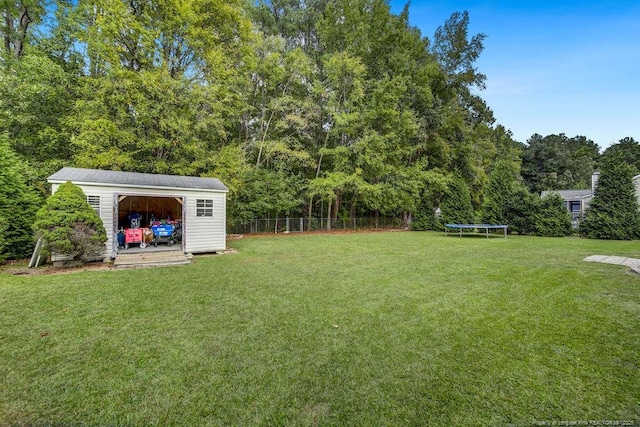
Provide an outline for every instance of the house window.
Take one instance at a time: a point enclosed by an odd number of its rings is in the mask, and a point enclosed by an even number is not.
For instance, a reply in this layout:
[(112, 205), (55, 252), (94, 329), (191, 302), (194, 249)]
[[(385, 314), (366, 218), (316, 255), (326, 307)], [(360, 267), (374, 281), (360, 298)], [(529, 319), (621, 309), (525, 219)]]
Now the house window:
[(87, 203), (92, 207), (98, 216), (100, 216), (100, 196), (87, 195), (86, 198)]
[(196, 199), (196, 217), (213, 217), (213, 199)]
[(570, 212), (580, 212), (581, 210), (581, 205), (580, 201), (571, 201), (569, 202)]

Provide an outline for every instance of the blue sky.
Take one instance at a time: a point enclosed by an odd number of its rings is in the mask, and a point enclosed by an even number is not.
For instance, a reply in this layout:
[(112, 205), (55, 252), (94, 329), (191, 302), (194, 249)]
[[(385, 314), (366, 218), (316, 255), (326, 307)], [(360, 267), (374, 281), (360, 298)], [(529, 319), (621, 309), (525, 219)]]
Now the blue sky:
[[(640, 141), (640, 1), (516, 1), (479, 0), (471, 1), (412, 0), (409, 10), (411, 24), (421, 29), (423, 35), (431, 39), (436, 29), (455, 11), (468, 11), (470, 18), (470, 35), (484, 33), (487, 37), (484, 42), (485, 49), (476, 65), (479, 71), (487, 75), (487, 89), (479, 93), (495, 113), (496, 121), (512, 131), (516, 140), (525, 142), (535, 133), (543, 135), (564, 133), (570, 137), (582, 135), (594, 141), (603, 149), (627, 136)], [(406, 1), (391, 0), (392, 10), (399, 14)]]

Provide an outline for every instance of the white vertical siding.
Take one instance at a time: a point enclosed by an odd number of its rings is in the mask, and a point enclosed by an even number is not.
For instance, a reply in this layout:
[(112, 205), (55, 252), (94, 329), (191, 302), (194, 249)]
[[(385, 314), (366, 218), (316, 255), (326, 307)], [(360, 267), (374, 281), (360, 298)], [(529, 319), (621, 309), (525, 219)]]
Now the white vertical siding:
[[(214, 252), (226, 250), (226, 193), (196, 193), (190, 194), (186, 197), (185, 206), (184, 234), (185, 238), (185, 251), (193, 253), (202, 252)], [(196, 217), (196, 199), (213, 200), (213, 217)]]

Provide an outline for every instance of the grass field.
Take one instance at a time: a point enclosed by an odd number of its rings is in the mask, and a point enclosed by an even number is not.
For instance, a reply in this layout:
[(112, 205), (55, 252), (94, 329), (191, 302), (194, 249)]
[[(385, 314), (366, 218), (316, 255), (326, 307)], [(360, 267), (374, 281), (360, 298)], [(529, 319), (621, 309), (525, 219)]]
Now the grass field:
[(0, 424), (51, 425), (340, 425), (367, 426), (428, 425), (540, 425), (570, 421), (640, 421), (640, 278), (623, 267), (582, 262), (584, 256), (600, 254), (640, 257), (640, 243), (522, 237), (499, 239), (445, 237), (439, 233), (400, 232), (246, 238), (232, 243), (238, 254), (197, 257), (193, 265), (150, 269), (91, 271), (57, 275), (15, 276), (0, 272)]

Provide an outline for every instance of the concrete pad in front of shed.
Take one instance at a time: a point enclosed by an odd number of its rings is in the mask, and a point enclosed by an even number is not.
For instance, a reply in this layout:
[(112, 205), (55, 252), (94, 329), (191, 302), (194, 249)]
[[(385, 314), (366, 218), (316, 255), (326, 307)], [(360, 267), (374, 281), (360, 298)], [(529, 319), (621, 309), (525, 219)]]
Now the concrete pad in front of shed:
[(145, 252), (119, 253), (114, 261), (114, 267), (119, 268), (146, 267), (150, 267), (167, 266), (189, 264), (191, 259), (183, 252), (179, 250), (161, 251), (152, 251)]

